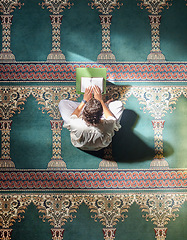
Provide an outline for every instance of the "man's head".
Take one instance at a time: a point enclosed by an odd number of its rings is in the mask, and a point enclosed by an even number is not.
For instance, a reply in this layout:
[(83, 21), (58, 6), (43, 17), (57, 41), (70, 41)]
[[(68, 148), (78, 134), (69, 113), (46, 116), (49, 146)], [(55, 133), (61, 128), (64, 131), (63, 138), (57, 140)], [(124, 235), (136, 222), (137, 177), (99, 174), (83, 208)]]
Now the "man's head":
[(103, 113), (103, 108), (99, 100), (95, 99), (96, 98), (91, 98), (86, 104), (83, 111), (83, 118), (86, 122), (86, 123), (94, 125), (99, 123), (102, 115)]

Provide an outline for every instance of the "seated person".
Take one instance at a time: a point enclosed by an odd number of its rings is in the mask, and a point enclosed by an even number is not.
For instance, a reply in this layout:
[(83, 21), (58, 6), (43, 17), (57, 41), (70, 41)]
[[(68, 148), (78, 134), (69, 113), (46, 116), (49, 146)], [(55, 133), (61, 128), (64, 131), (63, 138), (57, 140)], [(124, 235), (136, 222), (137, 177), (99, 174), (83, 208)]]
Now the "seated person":
[(90, 151), (97, 151), (103, 148), (108, 146), (112, 142), (112, 138), (114, 135), (114, 131), (118, 131), (121, 127), (119, 123), (123, 110), (123, 105), (121, 101), (108, 101), (108, 107), (104, 102), (102, 98), (102, 94), (100, 88), (97, 86), (86, 88), (82, 102), (76, 102), (68, 100), (61, 100), (59, 104), (59, 108), (62, 118), (64, 121), (64, 128), (67, 128), (70, 132), (71, 141), (74, 146), (83, 150)]

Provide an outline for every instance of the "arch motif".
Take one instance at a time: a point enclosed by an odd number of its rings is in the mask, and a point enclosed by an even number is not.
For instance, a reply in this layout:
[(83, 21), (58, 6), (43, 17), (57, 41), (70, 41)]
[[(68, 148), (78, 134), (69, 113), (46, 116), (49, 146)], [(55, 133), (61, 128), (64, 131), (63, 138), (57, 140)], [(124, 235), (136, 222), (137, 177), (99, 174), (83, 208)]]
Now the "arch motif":
[[(23, 109), (22, 105), (24, 105), (28, 97), (32, 94), (35, 98), (37, 102), (44, 107), (39, 108), (42, 112), (46, 111), (52, 119), (57, 119), (61, 118), (58, 109), (58, 104), (61, 99), (68, 99), (76, 101), (80, 95), (76, 93), (76, 86), (49, 86), (33, 87), (29, 86), (21, 87), (22, 86), (14, 87), (10, 87), (2, 86), (0, 89), (0, 118), (9, 120), (16, 112), (20, 113)], [(106, 91), (105, 100), (112, 98), (115, 100), (119, 99), (125, 104), (129, 97), (133, 95), (137, 98), (140, 104), (145, 105), (141, 109), (145, 114), (147, 110), (151, 116), (156, 119), (160, 119), (165, 116), (168, 111), (172, 112), (174, 109), (179, 97), (183, 94), (187, 99), (187, 88), (184, 86), (177, 86), (153, 87), (146, 86), (141, 87), (131, 86), (108, 86)]]
[(104, 238), (110, 240), (115, 239), (116, 228), (114, 227), (120, 219), (123, 221), (127, 218), (126, 214), (133, 203), (137, 203), (142, 211), (146, 213), (141, 216), (147, 221), (151, 220), (156, 225), (155, 229), (155, 238), (158, 240), (164, 240), (166, 237), (167, 228), (166, 226), (171, 219), (175, 220), (180, 215), (176, 214), (187, 199), (187, 193), (129, 193), (126, 194), (122, 193), (113, 194), (101, 193), (80, 194), (72, 193), (50, 193), (46, 194), (41, 193), (37, 194), (0, 194), (0, 226), (3, 227), (1, 234), (5, 230), (10, 233), (11, 229), (8, 228), (13, 225), (17, 218), (20, 222), (23, 217), (21, 214), (25, 213), (27, 206), (32, 202), (37, 208), (43, 221), (48, 220), (53, 227), (51, 230), (53, 235), (53, 239), (57, 239), (55, 237), (59, 240), (63, 239), (63, 232), (62, 225), (63, 227), (69, 218), (71, 222), (76, 217), (76, 213), (81, 204), (85, 203), (90, 210), (91, 214), (95, 221), (98, 219), (106, 228), (103, 228)]

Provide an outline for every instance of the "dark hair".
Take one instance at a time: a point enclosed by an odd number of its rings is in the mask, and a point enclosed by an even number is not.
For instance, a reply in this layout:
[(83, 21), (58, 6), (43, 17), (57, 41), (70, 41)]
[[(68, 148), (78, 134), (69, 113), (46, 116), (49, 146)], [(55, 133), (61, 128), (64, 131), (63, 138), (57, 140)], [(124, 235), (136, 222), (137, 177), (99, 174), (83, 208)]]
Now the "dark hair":
[(99, 100), (95, 99), (96, 98), (91, 98), (86, 104), (83, 111), (83, 118), (86, 122), (87, 123), (93, 125), (98, 124), (100, 120), (103, 113), (103, 108)]

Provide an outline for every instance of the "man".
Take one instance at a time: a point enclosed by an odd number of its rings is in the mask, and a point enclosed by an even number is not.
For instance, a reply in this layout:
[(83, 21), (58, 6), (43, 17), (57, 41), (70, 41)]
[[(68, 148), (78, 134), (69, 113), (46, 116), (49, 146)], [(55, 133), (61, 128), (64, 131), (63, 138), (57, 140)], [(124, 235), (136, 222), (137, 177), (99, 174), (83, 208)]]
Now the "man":
[(118, 131), (121, 127), (119, 123), (123, 110), (123, 105), (121, 101), (109, 101), (108, 106), (104, 102), (102, 98), (102, 94), (100, 88), (97, 86), (86, 88), (82, 102), (75, 102), (68, 100), (61, 100), (59, 104), (59, 109), (62, 117), (64, 121), (64, 128), (66, 128), (70, 131), (71, 141), (74, 146), (83, 150), (90, 151), (97, 151), (103, 148), (108, 146), (112, 142), (112, 138), (114, 135), (114, 131)]

